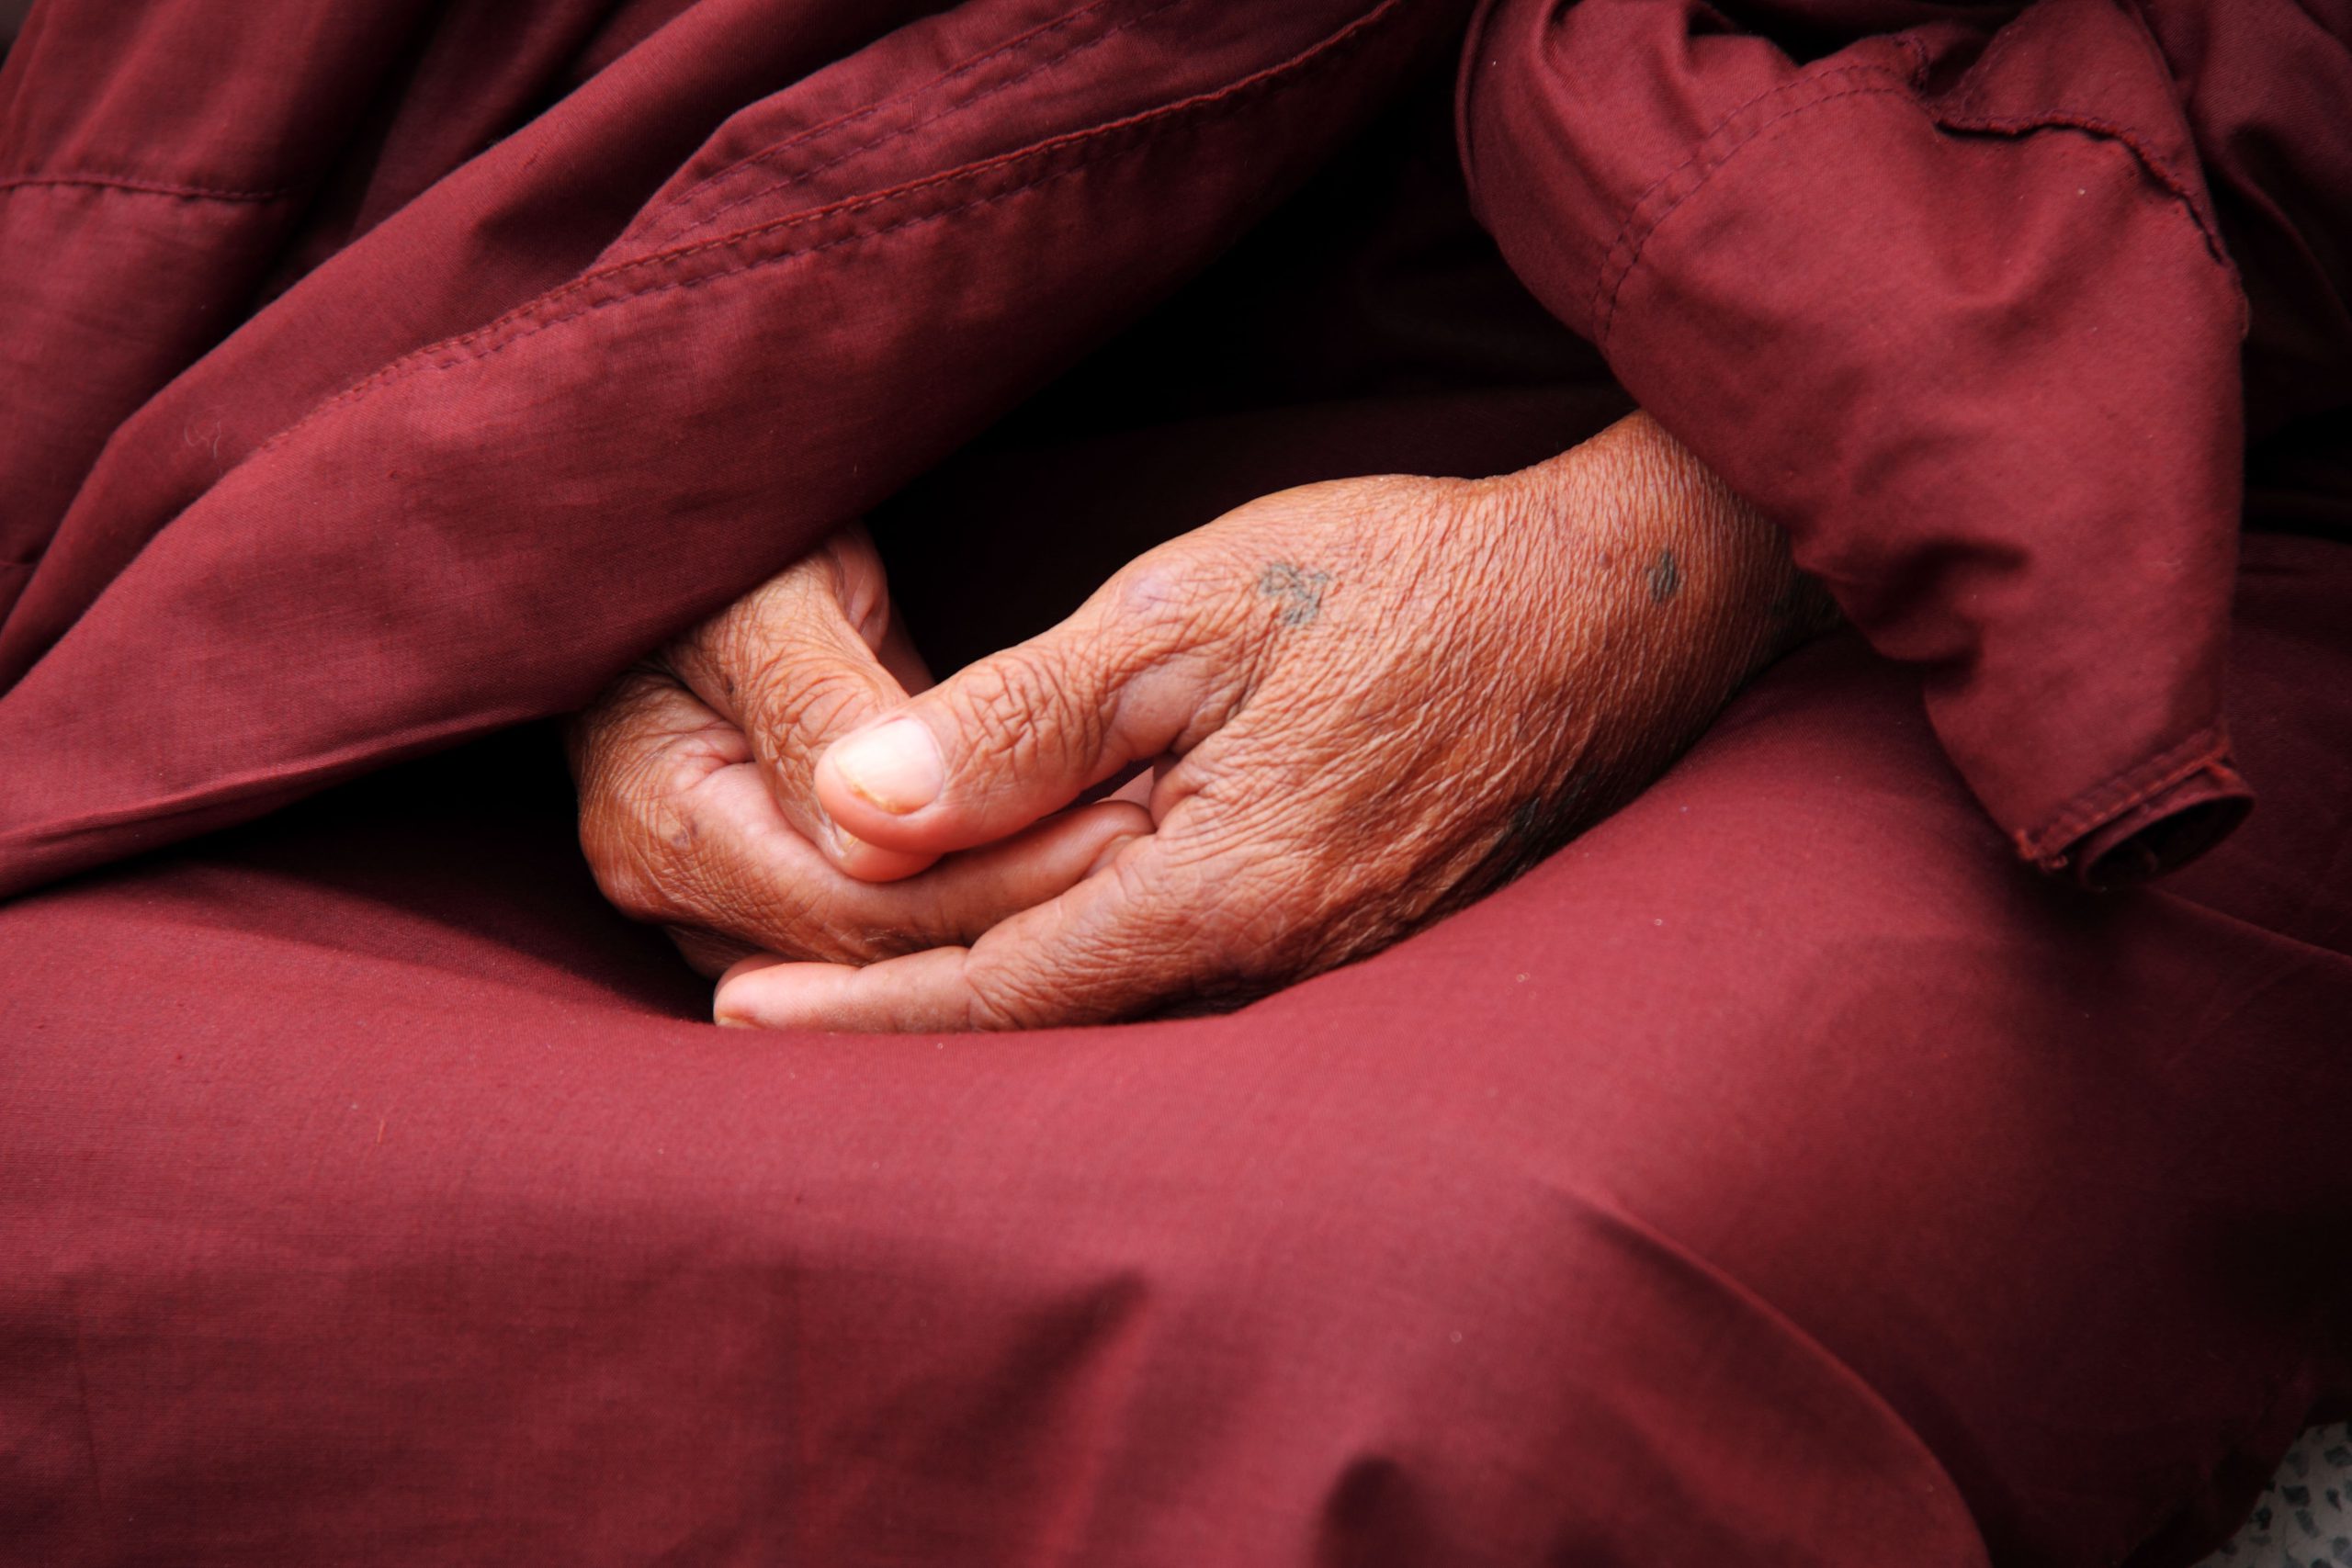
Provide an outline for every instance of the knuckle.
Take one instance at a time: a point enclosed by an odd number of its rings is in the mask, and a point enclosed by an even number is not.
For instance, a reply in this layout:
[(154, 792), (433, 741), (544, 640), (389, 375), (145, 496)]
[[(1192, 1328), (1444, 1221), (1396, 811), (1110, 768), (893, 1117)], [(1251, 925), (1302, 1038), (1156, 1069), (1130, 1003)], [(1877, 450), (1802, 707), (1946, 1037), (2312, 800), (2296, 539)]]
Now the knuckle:
[(813, 754), (826, 741), (862, 722), (876, 705), (870, 685), (849, 670), (811, 664), (782, 674), (764, 683), (752, 722), (763, 753), (771, 760), (813, 761)]
[(1182, 897), (1191, 913), (1187, 926), (1200, 968), (1219, 982), (1263, 988), (1320, 968), (1316, 957), (1348, 921), (1344, 869), (1323, 866), (1274, 834), (1255, 837), (1242, 870), (1237, 870), (1231, 853), (1209, 852), (1180, 868)]
[(602, 769), (582, 794), (580, 843), (600, 891), (614, 906), (633, 918), (649, 921), (674, 919), (685, 911), (679, 894), (688, 883), (683, 870), (695, 859), (701, 837), (700, 825), (682, 792), (664, 786), (662, 753), (653, 752)]
[(602, 853), (592, 848), (587, 857), (596, 886), (605, 899), (623, 914), (639, 921), (659, 922), (678, 919), (684, 913), (671, 895), (666, 879), (649, 864), (641, 849), (624, 841), (609, 843)]
[(1235, 566), (1218, 554), (1192, 549), (1148, 555), (1122, 571), (1116, 580), (1114, 602), (1120, 620), (1137, 626), (1171, 632), (1190, 630), (1213, 618), (1212, 612), (1233, 594), (1238, 583)]
[(1035, 976), (1003, 965), (990, 965), (967, 963), (967, 1025), (976, 1031), (1001, 1032), (1046, 1027), (1059, 1021), (1057, 1003), (1049, 987)]
[(662, 671), (640, 666), (624, 673), (563, 727), (567, 757), (576, 779), (585, 781), (597, 776), (615, 757), (624, 755), (641, 740), (649, 711), (676, 688), (676, 682)]
[(1261, 580), (1267, 563), (1243, 555), (1238, 543), (1210, 547), (1196, 541), (1187, 548), (1147, 555), (1115, 578), (1112, 606), (1130, 660), (1140, 666), (1228, 643), (1248, 633), (1263, 601)]
[(763, 582), (686, 631), (661, 657), (703, 690), (722, 693), (731, 701), (742, 686), (758, 682), (765, 672), (811, 637), (832, 594), (833, 568), (822, 555), (808, 557)]
[(803, 595), (790, 574), (770, 581), (720, 613), (695, 633), (696, 649), (730, 681), (735, 682), (775, 659), (788, 643), (794, 609)]

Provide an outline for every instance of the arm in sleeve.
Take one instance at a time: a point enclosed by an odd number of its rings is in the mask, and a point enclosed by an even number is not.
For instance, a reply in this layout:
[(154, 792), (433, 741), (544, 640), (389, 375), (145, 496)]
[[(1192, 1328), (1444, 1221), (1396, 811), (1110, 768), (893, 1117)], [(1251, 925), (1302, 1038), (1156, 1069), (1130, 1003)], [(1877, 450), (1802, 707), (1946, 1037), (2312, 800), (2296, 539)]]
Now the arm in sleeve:
[(2220, 237), (2169, 70), (2135, 13), (2111, 0), (2063, 0), (1990, 7), (1883, 0), (1786, 0), (1738, 7), (1746, 27), (1698, 0), (1488, 0), (1473, 27), (1463, 73), (1462, 149), (1481, 216), (1522, 278), (1556, 314), (1598, 344), (1624, 385), (1657, 419), (1789, 531), (1796, 555), (1881, 652), (1919, 666), (1929, 718), (1958, 770), (2025, 859), (2098, 886), (2141, 879), (2180, 865), (2234, 829), (2252, 799), (2231, 762), (2221, 690), (2242, 491), (2241, 291)]

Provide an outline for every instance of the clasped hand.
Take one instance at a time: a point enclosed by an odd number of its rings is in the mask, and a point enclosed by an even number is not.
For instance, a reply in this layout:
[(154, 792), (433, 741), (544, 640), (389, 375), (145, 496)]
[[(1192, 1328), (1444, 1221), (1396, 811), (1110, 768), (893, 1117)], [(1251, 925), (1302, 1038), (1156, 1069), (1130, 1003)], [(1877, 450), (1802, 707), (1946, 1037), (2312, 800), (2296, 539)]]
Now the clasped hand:
[[(720, 1022), (843, 1031), (997, 1029), (1091, 1022), (1241, 999), (1374, 952), (1516, 874), (1654, 777), (1753, 671), (1819, 617), (1777, 534), (1644, 415), (1635, 415), (1574, 450), (1523, 472), (1479, 481), (1390, 477), (1319, 483), (1262, 498), (1139, 557), (1061, 625), (932, 684), (889, 606), (880, 560), (861, 531), (850, 530), (625, 677), (571, 731), (584, 848), (603, 889), (625, 912), (668, 927), (690, 962), (719, 978)], [(1128, 798), (1080, 801), (1135, 773)]]

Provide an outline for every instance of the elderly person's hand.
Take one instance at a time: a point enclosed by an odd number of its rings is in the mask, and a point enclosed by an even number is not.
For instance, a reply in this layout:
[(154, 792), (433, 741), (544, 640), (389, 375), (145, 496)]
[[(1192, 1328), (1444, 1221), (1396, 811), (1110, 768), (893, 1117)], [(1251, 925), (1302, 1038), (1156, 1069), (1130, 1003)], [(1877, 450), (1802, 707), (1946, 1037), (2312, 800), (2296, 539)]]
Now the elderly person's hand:
[(1111, 802), (1068, 813), (964, 855), (861, 844), (827, 821), (809, 786), (812, 764), (827, 744), (930, 684), (910, 642), (892, 615), (880, 560), (862, 529), (851, 528), (624, 677), (570, 728), (570, 753), (581, 796), (581, 841), (604, 893), (627, 914), (665, 926), (691, 964), (712, 976), (749, 953), (854, 963), (975, 938), (1010, 915), (1069, 889), (1121, 837), (1151, 828), (1136, 806)]
[(1370, 953), (1509, 878), (1638, 788), (1690, 742), (1729, 694), (1819, 613), (1777, 534), (1644, 415), (1555, 460), (1490, 481), (1384, 478), (1318, 484), (1261, 499), (1136, 559), (1058, 627), (973, 666), (835, 743), (817, 765), (814, 795), (831, 821), (878, 850), (913, 857), (965, 850), (1013, 834), (1136, 765), (1157, 764), (1149, 834), (1124, 843), (1094, 874), (978, 937), (865, 964), (747, 961), (724, 978), (716, 1003), (721, 1021), (845, 1030), (937, 1030), (1069, 1025), (1249, 996)]

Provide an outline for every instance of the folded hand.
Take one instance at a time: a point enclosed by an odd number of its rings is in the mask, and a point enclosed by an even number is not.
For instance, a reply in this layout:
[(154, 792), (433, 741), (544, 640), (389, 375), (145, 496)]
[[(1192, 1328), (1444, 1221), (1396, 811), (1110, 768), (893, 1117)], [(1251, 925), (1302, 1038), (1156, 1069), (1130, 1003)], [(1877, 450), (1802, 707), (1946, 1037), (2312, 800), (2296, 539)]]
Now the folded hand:
[(1149, 829), (1139, 808), (1113, 802), (1086, 808), (937, 864), (938, 850), (897, 850), (858, 842), (826, 819), (811, 789), (811, 767), (827, 744), (930, 684), (911, 645), (892, 615), (880, 561), (862, 529), (852, 528), (684, 637), (619, 682), (571, 728), (569, 747), (581, 796), (581, 841), (604, 893), (627, 914), (665, 926), (693, 965), (712, 976), (750, 953), (854, 963), (975, 938), (1002, 919), (1071, 887), (1120, 835)]
[(722, 981), (716, 1006), (722, 1021), (830, 1029), (933, 1030), (1069, 1025), (1250, 996), (1373, 952), (1516, 874), (1637, 789), (1685, 747), (1729, 694), (1815, 614), (1776, 533), (1645, 416), (1634, 416), (1571, 453), (1521, 473), (1476, 482), (1395, 477), (1322, 483), (1261, 499), (1137, 558), (1059, 626), (968, 668), (835, 741), (814, 768), (813, 795), (825, 818), (888, 860), (841, 863), (860, 877), (1006, 840), (1125, 771), (1153, 765), (1149, 831), (1120, 845), (1094, 873), (964, 940), (933, 923), (903, 956), (825, 963), (747, 961)]

